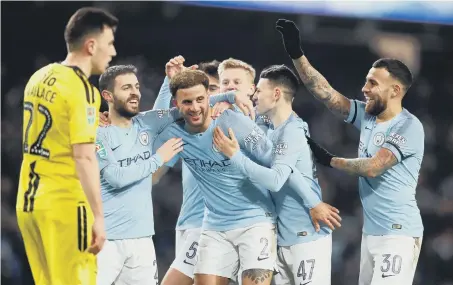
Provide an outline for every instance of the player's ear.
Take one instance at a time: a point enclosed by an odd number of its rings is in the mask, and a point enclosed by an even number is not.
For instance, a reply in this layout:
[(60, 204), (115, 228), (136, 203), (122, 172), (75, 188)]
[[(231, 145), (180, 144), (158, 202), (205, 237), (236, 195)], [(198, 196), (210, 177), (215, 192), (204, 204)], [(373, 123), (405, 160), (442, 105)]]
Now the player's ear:
[(104, 99), (108, 102), (111, 102), (113, 100), (112, 93), (110, 91), (106, 90), (102, 90), (101, 94)]
[(282, 95), (282, 90), (280, 88), (276, 87), (277, 88), (274, 88), (273, 96), (274, 96), (275, 101), (277, 101), (281, 98), (283, 94)]
[(398, 84), (394, 84), (391, 86), (392, 90), (391, 97), (393, 98), (399, 96), (402, 92), (402, 87)]
[(96, 43), (95, 39), (90, 37), (86, 39), (84, 44), (85, 46), (85, 48), (90, 55), (93, 55), (95, 51), (96, 47)]
[(248, 94), (251, 96), (255, 93), (256, 89), (256, 85), (254, 84), (252, 84), (250, 88), (250, 92)]

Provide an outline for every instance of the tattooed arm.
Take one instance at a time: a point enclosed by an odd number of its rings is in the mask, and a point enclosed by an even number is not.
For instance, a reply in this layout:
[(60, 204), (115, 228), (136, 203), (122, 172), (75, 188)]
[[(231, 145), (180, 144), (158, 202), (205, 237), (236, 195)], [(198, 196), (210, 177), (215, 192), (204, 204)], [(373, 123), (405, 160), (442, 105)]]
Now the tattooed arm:
[(332, 87), (326, 79), (313, 67), (305, 56), (303, 56), (297, 59), (293, 59), (294, 66), (295, 66), (301, 79), (306, 87), (314, 97), (323, 102), (331, 112), (345, 120), (348, 116), (350, 108), (350, 103), (349, 99), (344, 96), (334, 89)]
[(331, 161), (331, 166), (334, 168), (345, 171), (351, 174), (355, 174), (361, 176), (374, 178), (380, 175), (398, 163), (398, 161), (394, 154), (389, 150), (385, 148), (381, 148), (373, 157), (369, 158), (365, 158), (347, 159), (343, 158), (333, 157)]
[(242, 284), (246, 285), (247, 284), (258, 284), (256, 285), (265, 284), (270, 284), (273, 274), (274, 273), (270, 270), (262, 269), (249, 269), (242, 272)]

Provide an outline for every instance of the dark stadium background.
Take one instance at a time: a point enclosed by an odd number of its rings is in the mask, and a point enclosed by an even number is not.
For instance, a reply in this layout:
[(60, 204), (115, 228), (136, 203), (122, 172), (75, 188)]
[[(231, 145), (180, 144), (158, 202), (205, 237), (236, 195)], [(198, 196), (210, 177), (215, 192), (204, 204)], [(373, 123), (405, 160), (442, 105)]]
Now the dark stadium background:
[[(102, 6), (113, 12), (121, 21), (116, 36), (117, 55), (112, 64), (135, 64), (142, 74), (142, 111), (151, 108), (164, 76), (164, 65), (172, 56), (183, 55), (188, 65), (207, 60), (221, 60), (231, 57), (241, 59), (253, 65), (257, 71), (270, 64), (285, 64), (292, 65), (282, 46), (280, 36), (274, 29), (274, 22), (281, 17), (297, 20), (303, 27), (303, 47), (310, 61), (331, 83), (335, 88), (350, 98), (362, 98), (361, 89), (365, 76), (373, 61), (381, 56), (398, 52), (416, 71), (416, 80), (403, 104), (423, 122), (425, 130), (425, 155), (417, 191), (417, 198), (423, 217), (425, 232), (421, 254), (414, 284), (439, 285), (453, 284), (453, 128), (452, 124), (453, 92), (453, 30), (451, 26), (301, 15), (245, 11), (189, 6), (176, 3), (146, 2), (133, 3), (117, 2), (2, 2), (1, 45), (2, 146), (1, 257), (2, 284), (33, 284), (15, 217), (15, 205), (18, 176), (21, 161), (22, 101), (24, 85), (34, 71), (48, 63), (63, 60), (66, 52), (63, 37), (65, 23), (76, 9), (88, 5)], [(343, 218), (343, 227), (334, 233), (332, 285), (357, 284), (358, 277), (362, 211), (358, 195), (356, 177), (319, 167), (321, 184), (325, 200), (339, 208)], [(335, 153), (348, 157), (356, 157), (359, 133), (334, 117), (302, 87), (294, 104), (296, 112), (309, 123), (313, 137)], [(153, 190), (156, 234), (154, 238), (159, 267), (159, 278), (163, 277), (174, 256), (174, 228), (181, 201), (180, 169), (174, 169)], [(418, 38), (420, 51), (411, 41)], [(397, 42), (389, 34), (396, 33)]]

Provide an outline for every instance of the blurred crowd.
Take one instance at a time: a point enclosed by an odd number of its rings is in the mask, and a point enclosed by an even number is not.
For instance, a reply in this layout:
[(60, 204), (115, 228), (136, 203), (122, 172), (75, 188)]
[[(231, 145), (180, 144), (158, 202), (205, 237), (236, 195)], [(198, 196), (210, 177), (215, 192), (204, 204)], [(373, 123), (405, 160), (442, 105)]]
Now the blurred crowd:
[[(433, 285), (453, 285), (453, 128), (451, 110), (453, 103), (453, 75), (450, 70), (453, 65), (446, 51), (442, 53), (422, 52), (419, 71), (412, 87), (403, 102), (404, 106), (422, 121), (425, 132), (425, 153), (416, 196), (425, 227), (423, 243), (414, 284)], [(33, 59), (27, 62), (27, 71), (19, 74), (14, 60), (2, 61), (2, 127), (1, 228), (1, 260), (2, 284), (33, 284), (15, 214), (15, 204), (19, 171), (21, 162), (22, 116), (23, 89), (32, 71), (48, 63), (62, 59), (65, 50), (56, 53), (46, 53), (44, 48), (41, 53), (27, 55)], [(332, 169), (318, 166), (324, 200), (340, 209), (343, 220), (342, 227), (333, 233), (332, 285), (344, 285), (357, 284), (359, 268), (362, 210), (357, 189), (357, 178)], [(132, 47), (126, 49), (129, 42), (119, 46), (115, 64), (135, 64), (141, 74), (142, 110), (151, 109), (164, 77), (164, 64), (170, 57), (181, 54), (193, 64), (199, 61), (236, 57), (253, 65), (259, 71), (267, 65), (284, 63), (292, 67), (281, 46), (274, 47), (272, 53), (279, 55), (269, 57), (252, 55), (253, 50), (248, 53), (239, 52), (230, 45), (211, 58), (206, 57), (216, 53), (209, 49), (206, 53), (186, 42), (183, 48), (170, 48), (165, 52), (144, 55)], [(313, 66), (323, 73), (335, 88), (349, 98), (363, 99), (360, 92), (366, 73), (377, 56), (364, 47), (307, 44), (305, 48), (306, 53)], [(294, 103), (294, 109), (309, 125), (312, 136), (333, 153), (347, 157), (357, 157), (359, 134), (353, 127), (335, 118), (322, 104), (317, 102), (302, 86)], [(174, 257), (174, 229), (182, 200), (181, 183), (181, 168), (177, 166), (168, 173), (153, 190), (156, 234), (154, 238), (159, 268), (159, 277), (163, 277)], [(267, 46), (280, 44), (276, 35)], [(14, 80), (10, 81), (10, 74), (14, 74)], [(57, 34), (62, 37), (62, 27)], [(121, 42), (121, 33), (116, 38)], [(92, 82), (97, 84), (95, 77)]]

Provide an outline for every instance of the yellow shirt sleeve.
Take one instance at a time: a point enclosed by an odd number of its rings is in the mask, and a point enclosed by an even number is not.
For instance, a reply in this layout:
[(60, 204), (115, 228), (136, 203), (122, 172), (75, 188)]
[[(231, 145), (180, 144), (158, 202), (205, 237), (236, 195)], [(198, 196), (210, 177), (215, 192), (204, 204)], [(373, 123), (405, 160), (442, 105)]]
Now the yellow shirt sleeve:
[(74, 86), (71, 86), (68, 98), (68, 107), (69, 127), (70, 143), (72, 144), (87, 143), (95, 143), (99, 117), (100, 99), (99, 91), (89, 83), (89, 81), (85, 78), (80, 77), (79, 82), (74, 82)]

